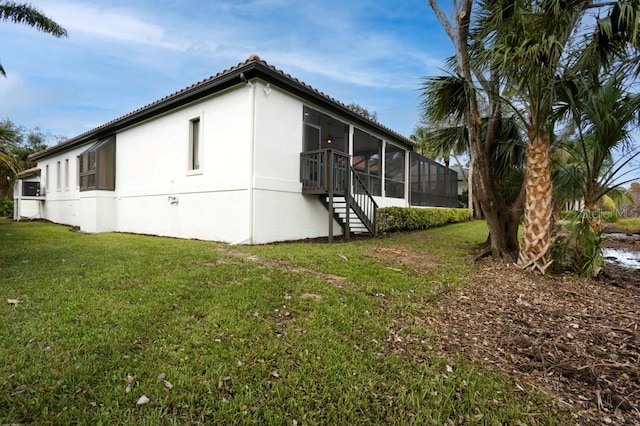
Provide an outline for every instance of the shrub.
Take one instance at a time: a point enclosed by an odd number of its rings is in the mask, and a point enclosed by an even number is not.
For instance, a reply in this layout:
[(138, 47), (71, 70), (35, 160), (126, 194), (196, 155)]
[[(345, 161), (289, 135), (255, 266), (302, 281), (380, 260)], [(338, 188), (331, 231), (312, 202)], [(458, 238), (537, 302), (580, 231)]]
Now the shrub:
[(14, 203), (12, 198), (7, 197), (4, 197), (0, 198), (0, 217), (9, 217), (13, 215)]
[(582, 212), (572, 224), (572, 235), (571, 248), (573, 260), (573, 269), (582, 275), (588, 277), (597, 277), (604, 265), (603, 250), (604, 243), (601, 228), (595, 224), (594, 216), (589, 212)]
[(564, 210), (560, 212), (560, 219), (564, 220), (568, 220), (570, 221), (576, 219), (580, 212), (576, 210)]
[(615, 211), (617, 208), (616, 204), (612, 199), (612, 198), (607, 195), (604, 195), (600, 200), (598, 204), (601, 209), (607, 211)]
[(617, 213), (614, 211), (603, 211), (602, 214), (602, 218), (604, 223), (616, 223), (618, 219)]
[[(615, 223), (618, 219), (616, 211), (610, 211), (602, 209), (587, 213), (593, 218), (600, 217), (604, 223)], [(566, 210), (560, 212), (560, 219), (570, 221), (574, 221), (578, 219), (583, 212), (575, 210)]]
[(378, 209), (377, 215), (378, 231), (381, 233), (404, 230), (417, 230), (440, 226), (450, 223), (456, 223), (470, 220), (470, 215), (468, 209), (448, 208), (416, 208), (389, 207)]

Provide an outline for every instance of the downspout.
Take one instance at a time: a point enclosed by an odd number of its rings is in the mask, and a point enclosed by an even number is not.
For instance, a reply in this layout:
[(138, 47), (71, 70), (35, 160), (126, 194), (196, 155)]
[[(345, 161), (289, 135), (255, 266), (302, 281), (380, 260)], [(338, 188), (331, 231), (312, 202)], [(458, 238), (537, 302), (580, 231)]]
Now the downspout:
[(249, 207), (250, 229), (249, 244), (254, 244), (255, 232), (255, 202), (254, 198), (255, 194), (255, 153), (256, 131), (256, 86), (250, 82), (246, 82), (250, 89), (251, 103), (251, 115), (250, 132), (251, 136), (250, 149), (250, 160), (249, 171), (250, 175), (249, 184)]
[(253, 244), (254, 242), (255, 225), (254, 214), (254, 191), (255, 159), (255, 146), (256, 132), (255, 130), (256, 104), (255, 85), (248, 80), (242, 72), (239, 77), (246, 85), (249, 89), (249, 93), (251, 105), (250, 127), (249, 131), (250, 137), (249, 166), (248, 183), (249, 213), (249, 235), (246, 237), (231, 243), (231, 245), (248, 244)]

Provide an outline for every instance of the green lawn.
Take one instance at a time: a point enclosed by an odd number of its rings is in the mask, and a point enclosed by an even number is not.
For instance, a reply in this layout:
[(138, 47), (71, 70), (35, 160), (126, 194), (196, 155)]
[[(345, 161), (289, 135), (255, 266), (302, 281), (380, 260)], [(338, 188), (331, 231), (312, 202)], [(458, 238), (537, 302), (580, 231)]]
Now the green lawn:
[(640, 233), (640, 218), (618, 218), (615, 223), (609, 223), (605, 224), (605, 228), (607, 232), (635, 233)]
[[(463, 223), (432, 230), (331, 245), (320, 243), (292, 243), (250, 247), (232, 247), (215, 243), (122, 234), (85, 234), (72, 232), (66, 227), (45, 223), (15, 223), (2, 220), (0, 228), (0, 423), (49, 424), (336, 424), (461, 424), (551, 424), (563, 422), (551, 412), (540, 412), (540, 397), (529, 395), (524, 399), (512, 383), (466, 361), (442, 359), (428, 349), (431, 333), (422, 323), (443, 290), (456, 288), (472, 272), (466, 258), (471, 246), (487, 237), (484, 222)], [(393, 342), (410, 334), (415, 344), (404, 353), (393, 350)], [(137, 407), (135, 403), (144, 394), (151, 402)], [(7, 303), (4, 299), (19, 299), (18, 307)], [(128, 393), (125, 377), (133, 377)]]

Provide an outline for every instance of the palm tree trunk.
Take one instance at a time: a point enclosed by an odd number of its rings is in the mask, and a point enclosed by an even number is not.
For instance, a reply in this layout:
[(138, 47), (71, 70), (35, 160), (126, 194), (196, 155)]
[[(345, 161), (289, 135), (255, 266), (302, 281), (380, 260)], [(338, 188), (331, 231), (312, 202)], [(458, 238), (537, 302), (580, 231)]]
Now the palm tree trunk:
[(552, 262), (550, 255), (550, 240), (552, 204), (552, 188), (550, 168), (549, 143), (547, 134), (530, 135), (527, 151), (527, 158), (525, 176), (525, 186), (524, 239), (520, 249), (518, 263), (519, 267), (544, 274)]
[(469, 152), (470, 157), (468, 176), (467, 182), (468, 200), (468, 205), (469, 213), (471, 218), (475, 218), (474, 209), (475, 200), (474, 196), (473, 185), (474, 161), (473, 154), (473, 149), (470, 149)]

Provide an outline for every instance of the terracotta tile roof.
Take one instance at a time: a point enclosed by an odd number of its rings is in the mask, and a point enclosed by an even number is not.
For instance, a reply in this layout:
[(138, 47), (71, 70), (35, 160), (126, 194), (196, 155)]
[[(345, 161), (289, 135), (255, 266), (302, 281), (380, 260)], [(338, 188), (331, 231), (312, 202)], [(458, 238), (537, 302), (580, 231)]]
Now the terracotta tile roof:
[(33, 168), (26, 169), (22, 171), (18, 174), (18, 178), (20, 178), (30, 176), (36, 174), (40, 174), (41, 170), (40, 168), (36, 167), (31, 167)]
[(404, 143), (409, 146), (416, 146), (415, 142), (390, 128), (368, 118), (350, 108), (345, 104), (309, 85), (263, 60), (257, 55), (250, 55), (248, 59), (220, 72), (108, 122), (97, 127), (30, 156), (30, 160), (37, 160), (91, 141), (98, 138), (107, 136), (124, 128), (214, 93), (225, 88), (240, 84), (245, 79), (256, 77), (277, 85), (290, 92), (296, 92), (303, 97), (319, 101), (337, 112), (348, 115), (356, 121)]

